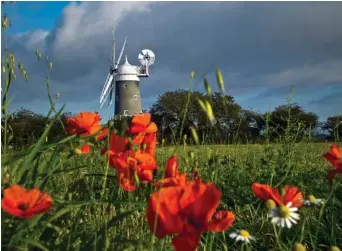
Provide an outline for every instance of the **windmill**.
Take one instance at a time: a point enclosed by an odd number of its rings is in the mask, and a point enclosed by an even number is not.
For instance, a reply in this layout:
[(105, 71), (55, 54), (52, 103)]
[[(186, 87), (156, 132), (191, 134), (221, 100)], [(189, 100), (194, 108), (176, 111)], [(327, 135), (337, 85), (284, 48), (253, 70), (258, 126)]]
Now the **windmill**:
[(117, 61), (115, 63), (115, 31), (113, 30), (112, 62), (111, 67), (100, 96), (100, 104), (102, 108), (109, 96), (109, 108), (111, 105), (113, 100), (114, 92), (115, 90), (115, 105), (114, 116), (131, 116), (142, 112), (140, 96), (140, 86), (139, 88), (140, 77), (149, 77), (149, 67), (155, 62), (155, 55), (151, 50), (145, 49), (138, 55), (138, 59), (141, 65), (138, 67), (128, 63), (127, 56), (124, 64), (119, 66), (126, 44), (127, 36), (125, 39), (124, 43)]

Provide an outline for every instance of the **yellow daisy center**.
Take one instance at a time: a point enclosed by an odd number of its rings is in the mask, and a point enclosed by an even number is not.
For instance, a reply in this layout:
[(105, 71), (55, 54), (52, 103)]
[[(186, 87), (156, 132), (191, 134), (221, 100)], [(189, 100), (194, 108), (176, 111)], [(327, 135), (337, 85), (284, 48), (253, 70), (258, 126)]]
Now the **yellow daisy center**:
[(245, 230), (240, 230), (239, 233), (240, 235), (246, 238), (249, 238), (250, 236), (249, 232)]
[(271, 199), (270, 199), (266, 201), (266, 207), (269, 209), (274, 209), (272, 208), (276, 207), (276, 203)]
[(309, 194), (308, 199), (310, 202), (315, 202), (316, 200), (315, 196), (311, 195), (310, 196)]
[(279, 216), (282, 218), (288, 218), (290, 215), (290, 209), (286, 206), (283, 205), (279, 207)]

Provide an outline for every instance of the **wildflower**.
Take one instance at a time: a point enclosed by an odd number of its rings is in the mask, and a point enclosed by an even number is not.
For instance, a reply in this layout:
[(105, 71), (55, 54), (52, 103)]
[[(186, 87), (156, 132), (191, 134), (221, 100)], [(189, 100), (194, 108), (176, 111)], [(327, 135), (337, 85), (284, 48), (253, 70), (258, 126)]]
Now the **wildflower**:
[(229, 234), (229, 237), (233, 239), (235, 239), (236, 243), (238, 241), (246, 242), (248, 243), (252, 240), (255, 240), (255, 238), (249, 234), (249, 232), (245, 230), (240, 230)]
[(306, 251), (306, 250), (305, 246), (300, 243), (295, 243), (293, 247), (292, 246), (292, 251)]
[(90, 145), (88, 144), (85, 145), (80, 148), (80, 149), (78, 148), (74, 150), (74, 153), (77, 155), (88, 154), (90, 150)]
[(138, 151), (134, 152), (131, 147), (127, 138), (121, 136), (111, 132), (110, 141), (110, 148), (108, 149), (105, 148), (101, 150), (102, 155), (106, 153), (109, 160), (109, 165), (113, 168), (118, 172), (118, 183), (124, 190), (129, 191), (133, 191), (137, 188), (136, 177), (137, 174), (138, 179), (144, 183), (152, 182), (152, 178), (153, 174), (152, 171), (156, 169), (157, 165), (153, 156), (145, 152), (140, 149)]
[(165, 173), (164, 177), (167, 178), (175, 177), (178, 176), (179, 173), (178, 172), (179, 165), (177, 156), (176, 155), (172, 155), (167, 161), (165, 167)]
[(307, 205), (313, 205), (311, 204), (318, 205), (323, 204), (323, 200), (322, 199), (318, 199), (313, 195), (309, 195), (308, 197), (307, 195), (307, 200), (304, 201), (304, 204)]
[(335, 144), (334, 144), (330, 146), (330, 151), (324, 154), (323, 154), (322, 158), (323, 157), (329, 161), (336, 169), (332, 170), (328, 172), (328, 181), (331, 183), (336, 174), (342, 174), (342, 165), (341, 161), (342, 155), (342, 148)]
[(276, 204), (278, 206), (291, 202), (293, 206), (298, 208), (302, 206), (304, 202), (303, 197), (303, 195), (296, 186), (288, 186), (286, 185), (283, 190), (283, 196), (281, 195), (279, 190), (271, 187), (271, 186), (254, 182), (252, 185), (252, 189), (254, 194), (259, 198), (265, 201), (268, 201), (269, 199), (273, 200)]
[(80, 136), (85, 137), (89, 136), (97, 132), (101, 129), (101, 125), (99, 122), (103, 119), (98, 114), (97, 112), (93, 113), (87, 112), (80, 112), (74, 117), (68, 117), (66, 121), (67, 126), (66, 127), (66, 131), (70, 134), (76, 134)]
[(174, 186), (162, 188), (151, 194), (146, 211), (148, 224), (151, 231), (159, 238), (163, 238), (168, 235), (177, 234), (172, 239), (172, 244), (176, 251), (193, 251), (197, 248), (202, 232), (209, 231), (221, 232), (226, 230), (232, 225), (235, 218), (234, 214), (228, 211), (219, 211), (214, 213), (221, 199), (221, 192), (211, 183), (203, 183), (199, 180), (191, 181), (182, 186)]
[(131, 124), (129, 128), (127, 130), (128, 133), (133, 134), (139, 134), (144, 133), (146, 134), (153, 133), (157, 132), (158, 129), (155, 123), (153, 122), (151, 122), (151, 114), (145, 113), (141, 114), (139, 114), (134, 116), (131, 122)]
[(145, 144), (145, 149), (142, 149), (146, 152), (152, 155), (153, 156), (155, 155), (156, 143), (156, 134), (155, 134), (158, 130), (158, 129), (155, 123), (151, 121), (151, 115), (147, 113), (143, 113), (145, 114), (139, 114), (133, 117), (130, 127), (128, 128), (126, 132), (130, 134), (136, 134), (133, 138), (133, 142), (135, 145), (139, 145), (144, 146)]
[[(74, 134), (81, 136), (81, 137), (85, 137), (93, 135), (99, 132), (99, 133), (96, 137), (97, 141), (106, 137), (108, 132), (108, 128), (102, 128), (101, 124), (99, 123), (102, 119), (98, 114), (97, 112), (93, 113), (87, 112), (80, 112), (74, 117), (68, 117), (66, 120), (66, 130), (69, 134), (76, 135)], [(88, 154), (90, 150), (90, 146), (88, 145), (84, 145), (81, 150), (83, 154)]]
[(28, 191), (23, 187), (19, 185), (13, 185), (8, 188), (4, 190), (4, 196), (1, 203), (2, 209), (8, 213), (14, 216), (21, 218), (31, 219), (35, 215), (46, 212), (51, 209), (52, 205), (52, 200), (49, 194), (43, 193), (39, 189), (35, 188)]
[(292, 224), (296, 224), (300, 217), (298, 213), (295, 212), (299, 209), (295, 207), (292, 207), (292, 202), (289, 202), (285, 205), (281, 205), (272, 209), (272, 218), (271, 222), (276, 225), (283, 228), (286, 226), (287, 228), (291, 228)]

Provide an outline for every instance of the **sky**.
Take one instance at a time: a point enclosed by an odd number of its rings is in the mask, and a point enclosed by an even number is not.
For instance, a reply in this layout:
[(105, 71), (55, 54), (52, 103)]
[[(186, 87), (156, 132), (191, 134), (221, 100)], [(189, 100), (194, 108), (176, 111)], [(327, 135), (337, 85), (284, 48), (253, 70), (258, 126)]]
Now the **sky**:
[[(12, 25), (7, 34), (1, 32), (1, 46), (4, 47), (5, 36), (9, 50), (14, 53), (17, 62), (22, 62), (27, 70), (28, 78), (27, 83), (18, 75), (10, 93), (13, 100), (11, 104), (12, 111), (23, 107), (45, 115), (49, 111), (46, 83), (48, 68), (45, 60), (46, 54), (53, 63), (50, 79), (51, 91), (53, 95), (60, 93), (58, 105), (66, 104), (65, 112), (98, 111), (105, 120), (114, 114), (114, 106), (100, 108), (99, 97), (111, 64), (112, 28), (116, 29), (117, 52), (121, 47), (126, 35), (127, 39), (125, 54), (132, 65), (139, 65), (138, 56), (142, 49), (151, 49), (156, 55), (155, 64), (150, 68), (151, 78), (140, 80), (142, 107), (147, 110), (165, 91), (190, 88), (190, 72), (195, 71), (194, 89), (204, 92), (203, 77), (207, 78), (214, 91), (218, 90), (214, 72), (218, 68), (222, 71), (227, 92), (244, 108), (260, 112), (265, 112), (285, 103), (292, 86), (294, 91), (294, 102), (298, 103), (307, 111), (314, 112), (320, 116), (320, 121), (342, 112), (342, 28), (342, 2), (134, 2), (17, 2), (11, 5), (2, 5), (1, 14), (6, 13), (12, 21)], [(42, 59), (38, 62), (35, 52), (37, 48), (42, 52)]]

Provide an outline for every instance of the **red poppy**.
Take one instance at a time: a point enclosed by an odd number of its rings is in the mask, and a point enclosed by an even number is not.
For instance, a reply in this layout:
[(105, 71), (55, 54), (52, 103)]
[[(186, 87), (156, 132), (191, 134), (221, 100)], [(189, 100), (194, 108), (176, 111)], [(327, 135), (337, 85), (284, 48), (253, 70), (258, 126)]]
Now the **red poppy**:
[(47, 193), (42, 193), (39, 189), (35, 188), (28, 191), (20, 185), (13, 185), (8, 188), (4, 190), (4, 196), (2, 200), (2, 209), (11, 215), (16, 216), (20, 218), (24, 218), (31, 219), (34, 215), (38, 214), (43, 213), (51, 209), (52, 205), (52, 198)]
[(341, 161), (342, 155), (342, 148), (335, 144), (334, 144), (330, 146), (330, 151), (324, 154), (323, 157), (329, 161), (336, 169), (332, 170), (328, 172), (328, 179), (330, 183), (336, 174), (342, 174), (342, 165)]
[[(74, 117), (68, 117), (66, 120), (66, 131), (70, 134), (75, 134), (84, 137), (90, 136), (94, 134), (99, 132), (99, 133), (96, 137), (97, 140), (100, 140), (106, 137), (108, 132), (108, 128), (104, 128), (101, 130), (102, 126), (101, 126), (100, 122), (102, 119), (98, 114), (97, 112), (93, 113), (87, 112), (80, 112)], [(81, 149), (81, 153), (84, 154), (88, 154), (90, 150), (90, 146), (86, 144)]]
[(211, 183), (201, 183), (200, 179), (197, 180), (188, 182), (183, 186), (172, 186), (162, 188), (151, 194), (146, 211), (148, 224), (150, 229), (158, 238), (162, 238), (168, 235), (176, 234), (177, 236), (172, 238), (172, 243), (176, 251), (194, 251), (197, 247), (202, 233), (206, 231), (211, 231), (222, 232), (229, 228), (232, 224), (235, 218), (234, 214), (228, 211), (221, 211), (214, 213), (219, 204), (221, 197), (221, 192)]
[(135, 190), (137, 187), (134, 175), (136, 172), (138, 179), (144, 183), (148, 182), (152, 182), (152, 171), (157, 168), (157, 164), (153, 156), (147, 153), (140, 150), (134, 152), (131, 147), (127, 138), (118, 135), (112, 132), (110, 139), (110, 146), (109, 150), (105, 149), (101, 150), (102, 154), (107, 152), (110, 166), (115, 169), (118, 173), (119, 184), (124, 190), (131, 191)]
[(80, 112), (74, 117), (68, 117), (66, 121), (66, 131), (70, 134), (76, 134), (82, 136), (89, 136), (97, 132), (101, 129), (101, 124), (99, 123), (102, 119), (98, 113), (99, 112), (90, 113), (92, 112)]
[(185, 172), (174, 177), (166, 178), (158, 180), (155, 184), (156, 189), (157, 188), (160, 188), (174, 186), (185, 186), (187, 183), (188, 182), (187, 175)]
[(149, 134), (155, 133), (159, 130), (154, 122), (151, 122), (151, 114), (145, 113), (142, 114), (139, 114), (134, 116), (131, 122), (131, 124), (129, 128), (127, 129), (127, 133), (134, 134), (140, 134), (142, 133)]
[(178, 168), (179, 170), (179, 163), (178, 159), (176, 155), (172, 155), (167, 161), (165, 167), (165, 173), (164, 177), (166, 178), (170, 178), (175, 177), (179, 175)]
[(285, 186), (285, 193), (282, 197), (278, 189), (272, 188), (271, 186), (264, 184), (256, 183), (256, 182), (252, 184), (252, 189), (255, 195), (259, 198), (265, 201), (270, 200), (268, 199), (272, 200), (279, 206), (283, 204), (285, 205), (289, 202), (292, 202), (292, 206), (295, 207), (300, 207), (303, 205), (304, 201), (302, 192), (300, 192), (298, 188), (294, 186)]

